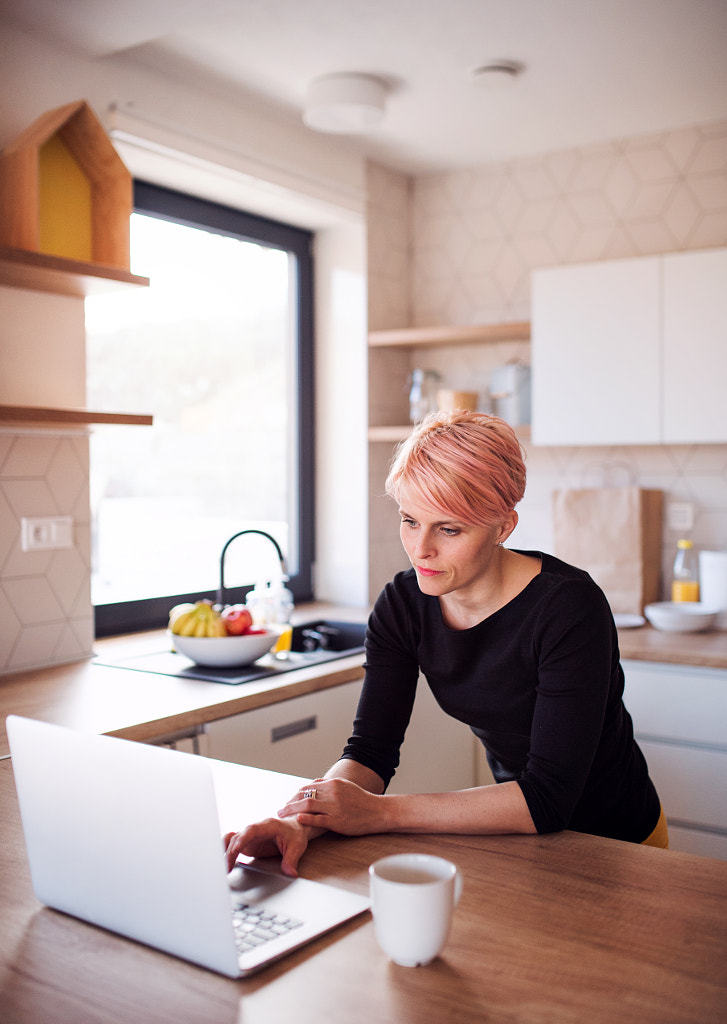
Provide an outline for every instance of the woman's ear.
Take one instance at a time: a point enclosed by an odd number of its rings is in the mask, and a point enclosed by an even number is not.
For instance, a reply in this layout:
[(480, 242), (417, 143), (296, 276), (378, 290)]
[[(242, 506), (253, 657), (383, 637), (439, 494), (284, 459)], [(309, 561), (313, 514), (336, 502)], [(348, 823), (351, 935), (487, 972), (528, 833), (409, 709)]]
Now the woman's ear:
[(513, 509), (501, 523), (497, 537), (497, 543), (502, 544), (505, 542), (514, 530), (518, 523), (519, 519), (518, 512)]

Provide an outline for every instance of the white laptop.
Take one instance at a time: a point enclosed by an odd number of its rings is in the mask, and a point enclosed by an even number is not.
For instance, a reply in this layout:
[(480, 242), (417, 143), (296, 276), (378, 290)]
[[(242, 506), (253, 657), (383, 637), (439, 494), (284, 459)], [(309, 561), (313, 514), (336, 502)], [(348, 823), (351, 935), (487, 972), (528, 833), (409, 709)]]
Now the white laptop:
[[(246, 976), (369, 908), (368, 898), (328, 885), (239, 864), (228, 876), (224, 858), (221, 825), (215, 794), (214, 762), (195, 755), (116, 738), (82, 733), (18, 716), (8, 716), (7, 729), (32, 880), (37, 898), (45, 905), (233, 978)], [(247, 803), (245, 786), (239, 786), (239, 829), (257, 817), (255, 797)]]

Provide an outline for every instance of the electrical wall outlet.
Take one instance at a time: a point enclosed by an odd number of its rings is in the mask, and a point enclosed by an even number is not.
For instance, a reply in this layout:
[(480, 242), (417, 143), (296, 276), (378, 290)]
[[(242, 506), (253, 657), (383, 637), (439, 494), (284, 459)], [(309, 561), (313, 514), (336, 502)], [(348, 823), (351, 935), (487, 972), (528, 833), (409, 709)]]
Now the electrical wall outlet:
[(72, 531), (73, 525), (72, 517), (64, 516), (62, 517), (51, 517), (21, 518), (21, 546), (23, 551), (49, 550), (73, 547)]
[(694, 522), (694, 504), (690, 502), (671, 502), (668, 507), (668, 524), (670, 529), (674, 531), (688, 532), (693, 528)]

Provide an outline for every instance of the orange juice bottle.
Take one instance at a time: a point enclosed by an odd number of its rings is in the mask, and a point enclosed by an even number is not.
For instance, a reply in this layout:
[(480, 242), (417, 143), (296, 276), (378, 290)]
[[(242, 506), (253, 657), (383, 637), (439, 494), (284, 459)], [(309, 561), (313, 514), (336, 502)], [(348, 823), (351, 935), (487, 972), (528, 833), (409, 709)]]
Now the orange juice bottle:
[(699, 602), (699, 586), (696, 553), (693, 548), (692, 540), (680, 539), (677, 544), (677, 549), (672, 578), (672, 589), (671, 598), (673, 602)]

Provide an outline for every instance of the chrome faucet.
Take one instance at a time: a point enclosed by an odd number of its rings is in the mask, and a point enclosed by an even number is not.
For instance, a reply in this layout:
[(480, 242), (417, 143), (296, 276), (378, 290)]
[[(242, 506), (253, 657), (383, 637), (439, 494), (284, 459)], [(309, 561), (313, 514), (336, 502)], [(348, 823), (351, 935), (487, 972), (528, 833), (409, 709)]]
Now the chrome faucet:
[(239, 537), (246, 534), (257, 534), (266, 538), (273, 544), (280, 562), (281, 570), (284, 579), (287, 579), (287, 570), (285, 560), (281, 549), (274, 537), (264, 531), (257, 529), (247, 529), (239, 532), (230, 537), (223, 547), (220, 559), (220, 586), (217, 592), (217, 604), (222, 606), (226, 605), (224, 573), (225, 555), (230, 544)]

